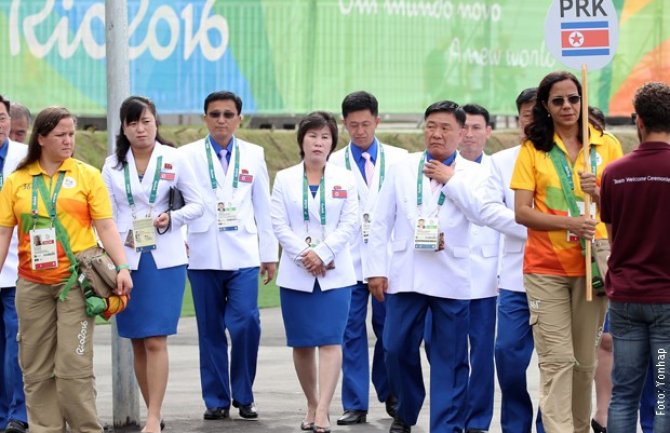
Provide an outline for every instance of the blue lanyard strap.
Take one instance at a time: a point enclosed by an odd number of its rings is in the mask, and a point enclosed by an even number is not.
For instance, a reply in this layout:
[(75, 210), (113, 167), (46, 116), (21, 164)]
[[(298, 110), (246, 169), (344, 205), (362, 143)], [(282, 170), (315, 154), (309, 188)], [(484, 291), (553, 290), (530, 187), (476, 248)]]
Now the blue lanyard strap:
[[(418, 168), (417, 189), (417, 207), (421, 207), (423, 203), (423, 179), (424, 177), (423, 170), (427, 156), (427, 152), (424, 152), (423, 156), (420, 160)], [(438, 207), (440, 207), (444, 204), (446, 197), (444, 192), (440, 192), (440, 195), (438, 199)]]
[[(379, 166), (380, 174), (380, 182), (379, 180), (378, 190), (380, 190), (383, 184), (385, 177), (385, 155), (384, 148), (382, 143), (378, 143), (379, 148), (380, 162)], [(348, 145), (345, 150), (345, 165), (347, 170), (351, 171), (352, 169), (350, 161), (350, 145)]]
[[(326, 223), (326, 217), (325, 194), (325, 172), (321, 177), (319, 188), (320, 192), (320, 203), (319, 207), (320, 221), (321, 225), (325, 227)], [(303, 187), (303, 219), (307, 225), (310, 219), (309, 214), (308, 205), (309, 186), (307, 177), (306, 168), (304, 172)]]
[[(217, 189), (217, 182), (215, 174), (213, 160), (211, 154), (212, 152), (211, 137), (208, 135), (205, 140), (205, 149), (207, 158), (208, 166), (208, 170), (210, 179), (210, 183), (213, 190)], [(233, 167), (233, 188), (237, 190), (239, 183), (240, 155), (239, 146), (236, 139), (233, 136), (234, 169)]]
[[(155, 203), (157, 196), (157, 191), (159, 183), (160, 177), (160, 172), (162, 165), (162, 156), (159, 156), (157, 159), (154, 177), (152, 183), (149, 200), (149, 204), (152, 205)], [(132, 207), (135, 205), (134, 198), (132, 192), (128, 163), (124, 164), (124, 176), (125, 190), (127, 197), (128, 204)]]

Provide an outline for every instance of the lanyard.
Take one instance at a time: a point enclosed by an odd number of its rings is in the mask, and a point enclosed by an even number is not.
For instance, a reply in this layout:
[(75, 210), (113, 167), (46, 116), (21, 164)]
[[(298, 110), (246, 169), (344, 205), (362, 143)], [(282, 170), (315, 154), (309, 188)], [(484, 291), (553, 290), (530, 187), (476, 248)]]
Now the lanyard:
[[(572, 169), (568, 163), (564, 153), (560, 150), (555, 143), (553, 148), (556, 148), (556, 152), (549, 155), (553, 155), (559, 160), (563, 172), (559, 171), (559, 178), (562, 174), (566, 179), (567, 183), (569, 186), (571, 191), (574, 191), (574, 187), (573, 174)], [(596, 154), (595, 150), (592, 145), (590, 148), (590, 155), (591, 171), (593, 174), (597, 174), (596, 163)]]
[[(424, 177), (423, 170), (427, 156), (427, 152), (425, 152), (419, 163), (418, 169), (417, 188), (417, 207), (421, 207), (423, 203), (423, 179)], [(440, 192), (440, 195), (438, 201), (438, 213), (440, 207), (444, 204), (446, 197), (444, 192)]]
[[(380, 159), (380, 163), (379, 167), (380, 171), (380, 179), (378, 187), (378, 190), (380, 190), (384, 181), (385, 175), (385, 154), (383, 146), (381, 143), (378, 143)], [(347, 170), (351, 171), (352, 169), (350, 162), (350, 146), (347, 146), (345, 150), (345, 163)]]
[(38, 194), (41, 194), (45, 206), (49, 215), (53, 227), (56, 216), (56, 206), (57, 198), (63, 182), (65, 171), (60, 171), (54, 190), (49, 201), (47, 198), (49, 197), (49, 191), (47, 188), (42, 175), (33, 176), (32, 191), (32, 205), (33, 227), (36, 227), (38, 215)]
[[(211, 139), (209, 135), (205, 138), (205, 148), (207, 157), (209, 177), (210, 177), (210, 183), (213, 190), (217, 190), (217, 183), (212, 156), (211, 157), (212, 150)], [(235, 156), (234, 160), (233, 179), (233, 188), (236, 189), (238, 188), (239, 177), (240, 163), (239, 147), (235, 138), (233, 136), (233, 151)]]
[[(322, 228), (325, 228), (326, 222), (325, 190), (325, 172), (321, 178), (319, 187), (320, 193), (320, 204), (319, 209), (320, 221)], [(307, 231), (308, 231), (309, 220), (310, 220), (308, 207), (308, 195), (310, 194), (307, 176), (305, 168), (304, 174), (303, 185), (303, 216), (305, 223)]]
[[(150, 207), (152, 208), (156, 200), (158, 186), (160, 178), (160, 171), (162, 164), (162, 155), (157, 158), (154, 178), (152, 184), (149, 200)], [(127, 197), (128, 204), (133, 208), (133, 215), (134, 213), (134, 208), (135, 204), (132, 192), (128, 164), (127, 162), (124, 166), (124, 175), (125, 189)], [(149, 216), (151, 212), (151, 208), (149, 214)]]

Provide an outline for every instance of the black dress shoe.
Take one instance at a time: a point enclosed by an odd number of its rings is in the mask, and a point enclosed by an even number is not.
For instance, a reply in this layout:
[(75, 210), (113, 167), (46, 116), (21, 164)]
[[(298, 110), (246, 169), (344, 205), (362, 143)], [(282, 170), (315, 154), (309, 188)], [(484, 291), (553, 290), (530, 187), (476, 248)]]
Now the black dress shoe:
[(337, 425), (350, 425), (364, 423), (366, 422), (367, 411), (359, 410), (346, 410), (343, 414), (337, 421)]
[(218, 420), (223, 419), (229, 417), (229, 408), (224, 408), (218, 407), (220, 408), (207, 408), (202, 417), (206, 420)]
[(241, 418), (248, 419), (258, 419), (258, 414), (254, 402), (244, 405), (240, 404), (233, 400), (233, 406), (239, 409), (239, 414)]
[(389, 430), (389, 433), (411, 433), (411, 426), (407, 424), (398, 418), (394, 418)]
[(392, 395), (390, 395), (385, 402), (385, 406), (387, 414), (392, 418), (395, 418), (397, 414), (397, 407), (398, 401), (396, 397)]
[(28, 429), (28, 424), (19, 420), (12, 419), (8, 423), (5, 429), (5, 433), (25, 433)]

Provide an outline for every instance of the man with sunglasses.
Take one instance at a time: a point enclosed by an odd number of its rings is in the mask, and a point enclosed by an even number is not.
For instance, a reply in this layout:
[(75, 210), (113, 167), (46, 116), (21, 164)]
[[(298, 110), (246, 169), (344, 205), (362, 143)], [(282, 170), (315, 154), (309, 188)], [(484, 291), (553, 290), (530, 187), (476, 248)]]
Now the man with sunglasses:
[[(256, 419), (258, 415), (255, 406), (252, 388), (255, 377), (260, 336), (260, 323), (258, 305), (258, 279), (261, 274), (266, 285), (274, 276), (278, 259), (278, 244), (273, 232), (270, 217), (269, 177), (262, 147), (241, 140), (234, 135), (242, 120), (242, 100), (236, 94), (226, 91), (217, 91), (207, 96), (204, 103), (204, 122), (210, 132), (207, 137), (184, 146), (180, 150), (196, 173), (200, 173), (198, 186), (206, 204), (204, 216), (188, 225), (189, 266), (188, 274), (191, 285), (198, 326), (202, 393), (206, 408), (203, 419), (214, 420), (228, 418), (230, 405), (239, 408), (239, 416), (244, 419)], [(229, 366), (226, 329), (230, 335), (231, 345), (230, 372)]]

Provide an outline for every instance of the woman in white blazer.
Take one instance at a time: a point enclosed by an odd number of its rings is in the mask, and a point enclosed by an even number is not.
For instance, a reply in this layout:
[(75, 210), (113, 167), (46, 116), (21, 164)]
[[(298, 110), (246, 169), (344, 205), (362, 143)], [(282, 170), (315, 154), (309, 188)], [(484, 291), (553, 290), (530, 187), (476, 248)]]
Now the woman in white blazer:
[[(167, 335), (175, 334), (180, 314), (185, 284), (187, 257), (184, 241), (180, 227), (204, 214), (202, 200), (194, 186), (196, 182), (189, 165), (179, 158), (177, 150), (161, 138), (157, 130), (156, 107), (145, 97), (131, 96), (124, 101), (120, 109), (121, 129), (117, 137), (115, 154), (106, 159), (102, 173), (110, 195), (115, 220), (122, 239), (125, 239), (125, 250), (132, 272), (135, 290), (126, 310), (117, 316), (119, 336), (132, 339), (135, 374), (147, 407), (147, 420), (142, 432), (160, 432), (161, 408), (167, 383), (168, 371)], [(186, 203), (181, 209), (168, 212), (170, 187), (175, 187), (182, 193)]]
[[(330, 431), (329, 408), (338, 379), (342, 360), (341, 347), (348, 315), (352, 286), (357, 283), (351, 257), (349, 243), (356, 234), (358, 229), (355, 181), (351, 173), (344, 169), (327, 163), (328, 158), (337, 145), (337, 125), (333, 115), (323, 112), (313, 112), (300, 122), (297, 137), (303, 162), (277, 173), (272, 194), (271, 213), (274, 232), (283, 249), (280, 261), (277, 283), (280, 287), (281, 308), (287, 337), (287, 344), (293, 348), (293, 358), (297, 375), (307, 400), (307, 413), (300, 429), (321, 432)], [(319, 347), (318, 378), (315, 348)]]

